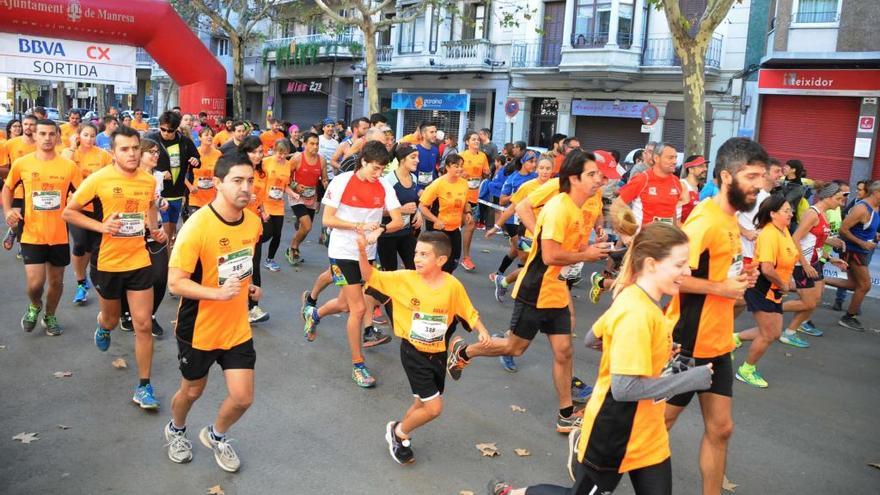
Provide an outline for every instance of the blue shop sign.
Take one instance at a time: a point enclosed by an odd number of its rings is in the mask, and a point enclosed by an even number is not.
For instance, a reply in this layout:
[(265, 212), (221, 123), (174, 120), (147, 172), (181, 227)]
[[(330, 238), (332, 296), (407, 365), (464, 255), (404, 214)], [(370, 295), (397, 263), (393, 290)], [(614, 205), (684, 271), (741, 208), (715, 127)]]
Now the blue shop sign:
[(436, 110), (466, 112), (470, 110), (470, 95), (461, 93), (392, 93), (392, 104), (391, 108), (395, 110)]

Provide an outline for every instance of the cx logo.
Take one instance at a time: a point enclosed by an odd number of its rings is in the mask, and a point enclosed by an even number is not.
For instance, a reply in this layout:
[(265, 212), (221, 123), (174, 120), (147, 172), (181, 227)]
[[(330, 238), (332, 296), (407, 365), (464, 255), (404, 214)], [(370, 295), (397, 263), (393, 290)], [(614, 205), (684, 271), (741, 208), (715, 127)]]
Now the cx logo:
[(93, 45), (88, 47), (86, 51), (87, 57), (93, 60), (110, 60), (109, 51), (111, 47), (106, 47), (106, 48)]

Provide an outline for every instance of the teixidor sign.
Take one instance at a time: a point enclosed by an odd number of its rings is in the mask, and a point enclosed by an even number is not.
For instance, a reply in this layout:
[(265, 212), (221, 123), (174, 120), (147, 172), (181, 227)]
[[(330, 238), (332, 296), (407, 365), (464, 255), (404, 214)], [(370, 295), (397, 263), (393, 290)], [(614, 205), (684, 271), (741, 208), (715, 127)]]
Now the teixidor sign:
[(812, 69), (761, 69), (759, 75), (759, 93), (768, 94), (826, 95), (833, 96), (865, 96), (876, 95), (880, 90), (880, 70), (874, 69), (859, 70), (855, 69), (830, 69), (826, 70)]
[(4, 33), (0, 33), (0, 75), (15, 78), (64, 81), (136, 86), (135, 64), (136, 48), (131, 46), (68, 40)]

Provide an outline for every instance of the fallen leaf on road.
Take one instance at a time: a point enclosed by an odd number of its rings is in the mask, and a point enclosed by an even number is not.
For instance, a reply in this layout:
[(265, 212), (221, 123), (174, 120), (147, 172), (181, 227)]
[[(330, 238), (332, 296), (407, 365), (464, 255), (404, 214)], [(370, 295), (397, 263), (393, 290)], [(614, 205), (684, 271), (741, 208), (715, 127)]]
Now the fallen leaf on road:
[(5, 345), (0, 345), (0, 350), (4, 350), (8, 347)]
[(54, 372), (53, 375), (54, 377), (59, 378), (71, 377), (73, 373), (71, 372), (73, 371), (57, 371), (59, 372)]
[(111, 364), (114, 368), (119, 369), (127, 368), (127, 364), (125, 360), (122, 358), (118, 358), (113, 360)]
[(460, 491), (459, 495), (475, 495), (473, 491), (467, 490), (464, 490)]
[(787, 352), (785, 353), (785, 357), (792, 357), (792, 354)]
[(39, 440), (38, 433), (30, 433), (22, 432), (12, 437), (13, 440), (17, 440), (24, 444), (28, 444), (33, 442)]
[(514, 450), (517, 455), (521, 457), (530, 456), (530, 452), (526, 449), (515, 448)]
[(875, 468), (880, 469), (880, 463), (868, 463), (868, 466), (874, 467)]
[(209, 495), (225, 495), (225, 494), (224, 490), (219, 486), (221, 485), (216, 485), (212, 487), (206, 492)]
[(475, 445), (477, 449), (481, 451), (482, 455), (490, 457), (498, 456), (499, 454), (497, 447), (495, 443), (482, 443)]
[(491, 252), (491, 250), (487, 249), (482, 249), (481, 252), (483, 253), (490, 254)]
[(731, 492), (731, 493), (735, 492), (735, 490), (739, 485), (731, 482), (727, 479), (725, 474), (723, 479), (722, 488), (725, 491)]
[(71, 428), (70, 426), (64, 425), (58, 425), (58, 429), (59, 428), (63, 430), (66, 430)]
[(517, 405), (510, 405), (512, 412), (517, 413), (515, 412), (523, 413), (527, 412), (527, 409)]

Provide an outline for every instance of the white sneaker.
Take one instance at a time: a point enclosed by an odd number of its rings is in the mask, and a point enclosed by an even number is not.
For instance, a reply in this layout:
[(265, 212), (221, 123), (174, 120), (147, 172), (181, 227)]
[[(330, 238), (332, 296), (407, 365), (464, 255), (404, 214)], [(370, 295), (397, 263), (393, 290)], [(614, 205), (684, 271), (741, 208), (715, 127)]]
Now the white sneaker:
[(176, 432), (171, 429), (170, 423), (166, 423), (164, 430), (166, 445), (168, 448), (168, 455), (169, 459), (176, 463), (189, 463), (192, 459), (192, 444), (186, 437), (185, 432)]
[(230, 444), (231, 439), (226, 439), (219, 441), (213, 439), (209, 431), (209, 427), (205, 426), (199, 433), (199, 438), (202, 444), (213, 451), (215, 460), (220, 468), (228, 472), (235, 472), (239, 470), (240, 466), (240, 460), (236, 453)]
[(258, 323), (268, 321), (270, 317), (269, 313), (265, 312), (258, 306), (254, 306), (249, 312), (249, 323)]

